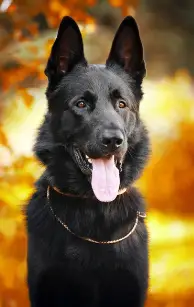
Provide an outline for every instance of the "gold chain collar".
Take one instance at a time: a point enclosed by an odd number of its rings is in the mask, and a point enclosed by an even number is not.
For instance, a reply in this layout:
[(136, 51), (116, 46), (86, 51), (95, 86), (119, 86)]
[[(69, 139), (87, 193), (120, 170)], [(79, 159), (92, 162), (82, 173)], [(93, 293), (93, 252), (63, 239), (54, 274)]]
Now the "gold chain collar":
[[(135, 222), (131, 230), (124, 236), (118, 239), (106, 241), (98, 241), (91, 238), (80, 236), (74, 233), (55, 213), (50, 203), (50, 186), (48, 186), (47, 191), (47, 202), (51, 212), (58, 222), (70, 233), (74, 236), (85, 241), (98, 244), (113, 244), (118, 243), (124, 240), (130, 236), (135, 230), (138, 224), (139, 218), (146, 218), (146, 213), (141, 212), (137, 211)], [(53, 187), (54, 190), (63, 195), (65, 195), (73, 197), (80, 197), (80, 196), (64, 193), (59, 190), (55, 187)], [(126, 192), (126, 189), (124, 189), (119, 191), (118, 195), (122, 194)]]

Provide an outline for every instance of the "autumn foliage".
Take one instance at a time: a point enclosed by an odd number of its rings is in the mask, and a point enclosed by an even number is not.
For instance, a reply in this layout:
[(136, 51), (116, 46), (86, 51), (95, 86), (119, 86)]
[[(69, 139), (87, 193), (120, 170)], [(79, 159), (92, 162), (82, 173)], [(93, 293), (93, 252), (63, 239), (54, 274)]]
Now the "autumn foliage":
[[(0, 41), (0, 89), (0, 186), (0, 307), (10, 307), (29, 306), (26, 282), (26, 245), (25, 220), (22, 211), (27, 200), (33, 191), (33, 186), (36, 179), (42, 172), (42, 168), (33, 157), (31, 153), (24, 150), (27, 146), (26, 133), (37, 128), (37, 116), (43, 117), (46, 103), (43, 95), (38, 92), (46, 87), (46, 79), (44, 75), (44, 67), (54, 39), (54, 31), (58, 27), (60, 19), (65, 15), (73, 15), (81, 24), (83, 33), (86, 37), (90, 25), (95, 31), (96, 20), (94, 15), (90, 14), (90, 10), (98, 5), (99, 0), (76, 0), (66, 1), (58, 0), (28, 1), (28, 5), (20, 0), (13, 0), (5, 12), (0, 12), (0, 22), (2, 26)], [(186, 72), (179, 72), (176, 76), (159, 81), (146, 79), (144, 91), (145, 95), (141, 110), (142, 116), (147, 124), (152, 142), (152, 156), (144, 174), (137, 184), (145, 196), (149, 208), (148, 225), (150, 232), (150, 254), (151, 262), (150, 271), (151, 275), (149, 300), (147, 306), (164, 306), (173, 307), (194, 306), (194, 262), (193, 258), (194, 250), (194, 228), (193, 224), (194, 204), (194, 103), (193, 81)], [(121, 10), (121, 14), (126, 14), (130, 8), (136, 9), (139, 1), (109, 0), (110, 6)], [(20, 128), (25, 121), (29, 130), (25, 131)], [(0, 0), (0, 9), (3, 2)], [(32, 137), (30, 144), (34, 143)]]

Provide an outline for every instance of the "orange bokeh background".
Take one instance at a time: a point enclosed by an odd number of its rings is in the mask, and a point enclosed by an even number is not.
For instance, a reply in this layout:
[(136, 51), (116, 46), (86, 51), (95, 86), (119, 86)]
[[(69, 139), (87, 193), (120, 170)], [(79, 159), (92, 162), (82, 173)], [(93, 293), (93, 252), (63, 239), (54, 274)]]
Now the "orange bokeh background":
[[(147, 306), (184, 307), (194, 305), (194, 161), (194, 97), (192, 69), (184, 59), (186, 52), (181, 59), (177, 57), (175, 62), (163, 60), (173, 55), (164, 48), (157, 55), (153, 46), (160, 44), (161, 31), (166, 34), (166, 40), (171, 44), (171, 37), (174, 37), (174, 46), (184, 46), (184, 41), (180, 45), (182, 26), (180, 22), (178, 32), (176, 27), (157, 28), (158, 38), (153, 36), (153, 27), (157, 10), (153, 11), (152, 1), (96, 0), (78, 1), (47, 0), (40, 1), (0, 0), (0, 189), (0, 307), (10, 307), (29, 306), (26, 282), (26, 238), (24, 218), (22, 214), (22, 208), (33, 191), (33, 184), (43, 169), (32, 155), (32, 147), (37, 130), (46, 109), (46, 100), (44, 94), (47, 82), (44, 72), (47, 58), (61, 18), (65, 15), (71, 15), (79, 22), (84, 38), (86, 55), (90, 62), (104, 62), (106, 58), (116, 26), (124, 15), (131, 14), (137, 18), (145, 47), (148, 73), (144, 85), (144, 98), (141, 105), (141, 115), (148, 127), (152, 145), (152, 154), (143, 176), (136, 184), (144, 195), (148, 205), (148, 217), (147, 222), (150, 234), (150, 286)], [(169, 10), (168, 5), (162, 12), (168, 16)], [(187, 30), (188, 37), (192, 37), (192, 33)], [(187, 14), (194, 9), (192, 5)]]

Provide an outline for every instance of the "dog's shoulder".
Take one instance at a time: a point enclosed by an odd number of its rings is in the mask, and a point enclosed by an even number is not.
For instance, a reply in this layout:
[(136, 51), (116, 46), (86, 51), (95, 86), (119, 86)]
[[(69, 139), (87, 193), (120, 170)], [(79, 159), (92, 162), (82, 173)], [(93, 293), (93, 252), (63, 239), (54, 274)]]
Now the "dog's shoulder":
[(25, 215), (28, 227), (28, 231), (30, 231), (30, 229), (36, 229), (35, 225), (41, 221), (39, 220), (43, 218), (43, 212), (45, 212), (45, 208), (47, 196), (46, 195), (48, 184), (46, 177), (46, 172), (44, 172), (35, 184), (34, 188), (35, 186), (34, 192), (25, 207), (24, 214)]

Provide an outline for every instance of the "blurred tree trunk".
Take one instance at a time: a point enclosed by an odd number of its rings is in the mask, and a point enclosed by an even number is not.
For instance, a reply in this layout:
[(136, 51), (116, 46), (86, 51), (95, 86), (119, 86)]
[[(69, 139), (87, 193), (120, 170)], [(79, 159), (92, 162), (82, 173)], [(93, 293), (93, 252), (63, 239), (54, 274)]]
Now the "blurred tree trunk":
[(156, 0), (141, 0), (137, 13), (137, 18), (141, 26), (144, 43), (149, 75), (155, 77), (167, 74), (173, 74), (178, 69), (187, 69), (194, 76), (194, 59), (193, 55), (194, 49), (194, 0)]

